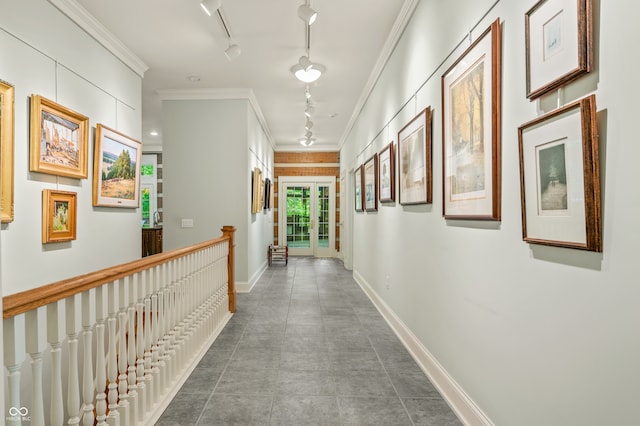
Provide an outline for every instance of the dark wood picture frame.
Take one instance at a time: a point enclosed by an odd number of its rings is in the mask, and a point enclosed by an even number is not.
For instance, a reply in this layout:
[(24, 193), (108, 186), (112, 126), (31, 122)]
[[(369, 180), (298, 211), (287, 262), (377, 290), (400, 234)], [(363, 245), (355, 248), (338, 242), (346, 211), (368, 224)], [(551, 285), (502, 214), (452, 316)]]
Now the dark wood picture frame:
[(379, 199), (380, 203), (391, 203), (395, 202), (395, 155), (394, 144), (392, 141), (378, 153), (378, 167), (379, 175), (378, 179), (379, 185)]
[(593, 94), (528, 122), (518, 128), (523, 240), (530, 243), (602, 252), (602, 228), (596, 100)]
[(501, 216), (501, 24), (498, 18), (473, 42), (447, 70), (442, 77), (442, 126), (443, 148), (443, 215), (445, 219), (488, 220), (500, 221)]
[(398, 177), (399, 201), (401, 205), (428, 204), (432, 203), (432, 111), (430, 105), (414, 117), (398, 132)]
[(354, 174), (354, 206), (356, 212), (360, 212), (364, 211), (364, 203), (363, 184), (364, 178), (363, 167), (362, 165), (355, 169)]
[(591, 0), (539, 0), (525, 15), (526, 71), (526, 95), (528, 99), (533, 100), (570, 82), (591, 71), (593, 64), (592, 8)]
[(363, 193), (364, 197), (364, 207), (367, 212), (372, 212), (377, 211), (378, 205), (378, 157), (375, 153), (371, 158), (366, 161), (363, 166), (363, 175), (364, 189)]

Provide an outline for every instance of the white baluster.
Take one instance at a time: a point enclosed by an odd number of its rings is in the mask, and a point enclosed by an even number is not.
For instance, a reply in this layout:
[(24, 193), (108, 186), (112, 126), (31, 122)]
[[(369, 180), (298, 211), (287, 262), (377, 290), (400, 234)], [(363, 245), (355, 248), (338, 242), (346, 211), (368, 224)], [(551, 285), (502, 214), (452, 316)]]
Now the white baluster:
[(158, 342), (159, 338), (158, 313), (159, 308), (158, 301), (159, 275), (159, 266), (152, 269), (153, 274), (151, 282), (152, 282), (151, 310), (152, 318), (150, 322), (151, 354), (151, 374), (152, 402), (151, 407), (160, 400), (160, 382), (158, 360), (159, 362), (159, 352)]
[(66, 331), (67, 335), (69, 364), (68, 375), (67, 410), (69, 418), (68, 424), (72, 425), (79, 424), (80, 420), (80, 394), (78, 378), (78, 330), (79, 328), (77, 311), (77, 305), (75, 296), (71, 296), (65, 299)]
[(107, 284), (96, 288), (95, 292), (96, 300), (96, 414), (97, 426), (106, 426), (107, 412), (106, 392), (107, 380), (105, 358), (106, 355), (104, 346), (105, 332), (105, 323), (104, 325), (107, 298), (105, 294), (107, 291)]
[(117, 326), (117, 320), (116, 315), (118, 310), (117, 297), (116, 292), (120, 287), (114, 282), (107, 283), (108, 295), (108, 316), (107, 323), (109, 335), (109, 344), (107, 368), (108, 382), (108, 423), (111, 425), (119, 425), (118, 396), (117, 371), (117, 336), (116, 332)]
[(39, 309), (34, 309), (25, 313), (26, 350), (31, 359), (31, 371), (32, 375), (31, 390), (31, 406), (29, 412), (32, 425), (45, 426), (44, 416), (43, 387), (42, 364), (42, 353), (44, 346), (41, 341), (43, 335), (39, 331), (38, 317), (39, 315)]
[(58, 302), (54, 302), (46, 306), (47, 320), (47, 336), (50, 347), (51, 359), (51, 389), (50, 412), (50, 425), (55, 426), (62, 426), (64, 419), (64, 408), (62, 378), (62, 352), (61, 345), (62, 337), (58, 307)]
[(126, 344), (127, 324), (127, 315), (126, 311), (127, 307), (127, 293), (125, 287), (128, 280), (125, 276), (125, 279), (119, 280), (119, 305), (120, 309), (118, 313), (118, 334), (119, 338), (118, 349), (118, 384), (119, 402), (118, 404), (121, 424), (128, 425), (130, 418), (127, 376), (127, 348)]
[(127, 357), (127, 365), (128, 363), (127, 373), (129, 404), (130, 424), (134, 425), (138, 418), (138, 396), (136, 370), (136, 331), (135, 322), (136, 318), (135, 313), (136, 302), (137, 274), (129, 277), (129, 302), (127, 310), (128, 322)]
[(136, 322), (136, 331), (135, 335), (136, 345), (136, 384), (138, 396), (138, 403), (137, 410), (138, 416), (137, 421), (143, 421), (146, 410), (146, 389), (144, 373), (144, 345), (145, 341), (144, 318), (144, 299), (146, 292), (146, 285), (145, 274), (142, 272), (136, 275), (139, 277), (137, 289), (138, 293), (136, 308), (137, 315)]
[(157, 323), (155, 340), (157, 343), (157, 358), (158, 380), (156, 385), (159, 391), (158, 396), (163, 394), (168, 385), (166, 373), (165, 352), (166, 341), (165, 340), (165, 326), (166, 320), (164, 312), (165, 303), (166, 303), (165, 297), (166, 273), (166, 263), (160, 266), (160, 272), (158, 281), (157, 302)]
[(146, 409), (149, 413), (156, 401), (154, 397), (154, 388), (152, 368), (152, 342), (153, 334), (152, 329), (153, 325), (151, 320), (152, 316), (152, 311), (151, 313), (152, 306), (151, 291), (150, 290), (144, 300), (144, 310), (145, 314), (144, 327), (144, 334), (145, 338), (144, 345), (144, 374), (146, 390)]
[(92, 361), (93, 357), (92, 352), (92, 325), (91, 316), (92, 308), (90, 295), (91, 291), (85, 291), (81, 294), (82, 308), (82, 321), (84, 350), (83, 351), (83, 386), (82, 390), (83, 400), (83, 422), (84, 426), (93, 426), (94, 422), (94, 407), (93, 403), (94, 389), (93, 366)]

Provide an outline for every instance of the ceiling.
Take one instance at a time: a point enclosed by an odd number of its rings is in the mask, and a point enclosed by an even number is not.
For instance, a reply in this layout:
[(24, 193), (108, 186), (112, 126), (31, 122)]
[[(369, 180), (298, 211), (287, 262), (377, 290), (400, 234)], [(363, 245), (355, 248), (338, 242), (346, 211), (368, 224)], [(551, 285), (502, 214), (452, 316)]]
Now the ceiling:
[[(312, 116), (314, 145), (308, 148), (300, 145), (299, 140), (305, 133), (305, 85), (294, 77), (290, 69), (306, 51), (306, 24), (297, 16), (297, 9), (305, 0), (223, 0), (221, 11), (233, 41), (241, 47), (242, 54), (230, 62), (224, 53), (230, 42), (217, 14), (209, 17), (201, 9), (199, 0), (76, 0), (94, 17), (148, 66), (142, 81), (142, 139), (145, 144), (161, 145), (162, 131), (160, 94), (164, 90), (200, 90), (215, 93), (221, 89), (251, 89), (263, 118), (265, 130), (275, 150), (339, 150), (347, 135), (354, 116), (359, 110), (418, 0), (311, 0), (310, 5), (319, 13), (309, 32), (310, 59), (325, 66), (327, 70), (319, 80), (309, 85), (314, 111)], [(159, 132), (159, 136), (149, 136), (152, 130)]]

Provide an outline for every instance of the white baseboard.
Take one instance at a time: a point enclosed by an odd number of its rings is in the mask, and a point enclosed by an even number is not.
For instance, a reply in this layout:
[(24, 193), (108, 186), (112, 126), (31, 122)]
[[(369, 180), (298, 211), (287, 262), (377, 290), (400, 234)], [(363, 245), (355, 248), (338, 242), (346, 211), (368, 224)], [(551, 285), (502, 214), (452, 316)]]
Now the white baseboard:
[(489, 418), (450, 375), (404, 323), (358, 272), (354, 270), (353, 277), (370, 299), (416, 361), (452, 409), (463, 423), (470, 426), (492, 426), (493, 424)]
[(249, 293), (253, 288), (262, 275), (266, 270), (268, 265), (266, 260), (247, 282), (241, 281), (236, 281), (235, 288), (237, 293)]

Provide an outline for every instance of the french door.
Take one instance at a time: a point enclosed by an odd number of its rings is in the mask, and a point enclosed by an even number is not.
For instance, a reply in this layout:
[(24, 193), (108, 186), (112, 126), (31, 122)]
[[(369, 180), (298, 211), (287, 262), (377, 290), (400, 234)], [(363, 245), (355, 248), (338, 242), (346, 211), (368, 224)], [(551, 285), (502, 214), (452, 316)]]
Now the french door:
[(290, 255), (325, 257), (335, 257), (335, 178), (329, 177), (279, 177), (279, 185), (278, 196), (279, 202), (278, 211), (279, 243), (287, 242)]

